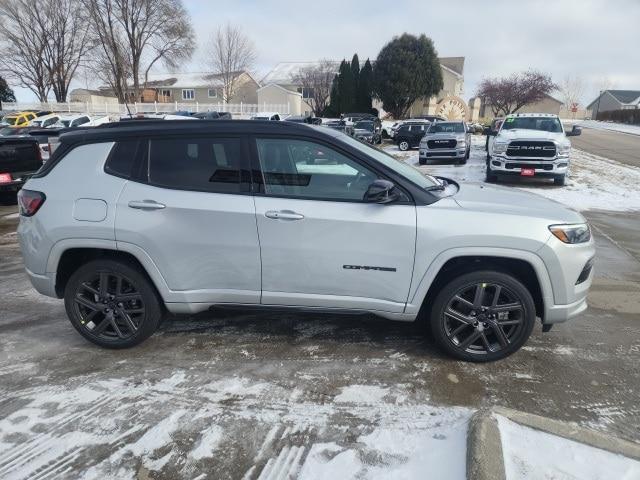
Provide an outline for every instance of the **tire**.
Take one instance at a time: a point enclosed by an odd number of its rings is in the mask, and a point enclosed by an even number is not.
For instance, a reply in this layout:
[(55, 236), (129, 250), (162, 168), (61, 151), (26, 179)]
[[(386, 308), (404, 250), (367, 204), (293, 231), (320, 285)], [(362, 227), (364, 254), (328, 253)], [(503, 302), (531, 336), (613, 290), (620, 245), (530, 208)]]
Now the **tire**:
[(566, 177), (565, 175), (560, 175), (562, 176), (558, 176), (553, 179), (554, 181), (554, 185), (560, 186), (564, 186), (565, 185)]
[(405, 140), (400, 140), (402, 141), (398, 142), (398, 146), (401, 151), (405, 151), (409, 150), (410, 147), (409, 142)]
[[(439, 291), (430, 311), (430, 325), (433, 336), (439, 347), (454, 358), (472, 362), (486, 362), (500, 360), (516, 352), (528, 339), (535, 324), (536, 316), (534, 301), (530, 293), (522, 283), (509, 274), (490, 270), (483, 270), (462, 275), (451, 280)], [(491, 305), (497, 301), (496, 307)]]
[(419, 164), (422, 165), (426, 165), (427, 163), (427, 159), (425, 158), (426, 159), (419, 158)]
[(465, 159), (466, 160), (468, 160), (470, 157), (470, 147), (468, 147), (466, 152)]
[(493, 183), (497, 182), (497, 177), (495, 174), (491, 173), (491, 171), (488, 165), (487, 164), (485, 180), (488, 183)]
[[(119, 349), (132, 347), (144, 341), (155, 332), (162, 318), (161, 302), (155, 288), (146, 275), (137, 268), (123, 262), (105, 259), (90, 261), (76, 270), (71, 276), (65, 288), (64, 297), (67, 314), (72, 324), (81, 335), (91, 342), (104, 348)], [(104, 280), (105, 288), (101, 288)]]

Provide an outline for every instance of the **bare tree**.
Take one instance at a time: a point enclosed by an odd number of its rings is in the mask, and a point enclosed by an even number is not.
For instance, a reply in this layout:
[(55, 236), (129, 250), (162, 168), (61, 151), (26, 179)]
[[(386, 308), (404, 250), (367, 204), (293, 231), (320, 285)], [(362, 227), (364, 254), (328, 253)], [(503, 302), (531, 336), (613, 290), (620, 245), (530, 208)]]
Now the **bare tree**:
[(44, 12), (47, 18), (47, 23), (41, 26), (41, 30), (49, 31), (49, 40), (46, 45), (43, 54), (51, 86), (57, 102), (65, 102), (71, 81), (90, 47), (88, 39), (88, 15), (83, 3), (79, 0), (40, 0), (40, 7)]
[(569, 75), (566, 75), (563, 79), (559, 87), (565, 107), (570, 111), (576, 108), (581, 104), (585, 89), (584, 83), (581, 77)]
[(125, 100), (130, 80), (133, 90), (133, 97), (138, 99), (141, 89), (141, 81), (146, 84), (149, 70), (160, 61), (167, 67), (174, 68), (190, 57), (195, 47), (195, 37), (188, 13), (180, 0), (83, 0), (87, 6), (92, 30), (97, 44), (102, 48), (94, 62), (94, 70), (107, 68), (106, 80), (121, 101)]
[(316, 116), (321, 116), (329, 102), (331, 90), (334, 78), (336, 74), (336, 63), (329, 60), (323, 59), (316, 65), (312, 65), (301, 68), (297, 73), (292, 76), (292, 83), (300, 85), (302, 87), (306, 102), (310, 105)]
[(243, 32), (241, 28), (228, 24), (218, 28), (211, 38), (207, 56), (207, 64), (214, 74), (219, 75), (222, 81), (222, 98), (224, 102), (229, 102), (234, 95), (239, 85), (239, 74), (246, 71), (251, 71), (255, 63), (256, 56), (254, 44)]
[(544, 99), (546, 95), (557, 89), (556, 85), (548, 74), (535, 71), (528, 71), (523, 73), (513, 74), (509, 77), (493, 79), (485, 79), (481, 82), (476, 95), (480, 97), (490, 105), (493, 112), (496, 116), (501, 114), (506, 115), (515, 112), (525, 106), (539, 101)]
[(44, 10), (39, 3), (29, 0), (0, 0), (0, 34), (1, 40), (0, 69), (15, 83), (32, 91), (41, 102), (46, 102), (50, 87), (50, 73), (45, 62), (45, 52), (49, 38), (49, 31), (37, 27), (48, 23)]

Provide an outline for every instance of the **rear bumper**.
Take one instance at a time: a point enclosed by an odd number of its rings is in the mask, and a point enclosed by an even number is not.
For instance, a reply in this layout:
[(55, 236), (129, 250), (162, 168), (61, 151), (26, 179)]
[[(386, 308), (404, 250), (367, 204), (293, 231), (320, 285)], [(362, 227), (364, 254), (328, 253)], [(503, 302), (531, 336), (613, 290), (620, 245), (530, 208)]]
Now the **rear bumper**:
[(55, 272), (48, 272), (44, 274), (37, 274), (30, 271), (29, 269), (25, 268), (28, 277), (32, 285), (40, 294), (51, 297), (58, 298), (55, 289)]
[(24, 184), (24, 180), (17, 180), (7, 183), (1, 183), (0, 186), (0, 192), (16, 192), (21, 189)]

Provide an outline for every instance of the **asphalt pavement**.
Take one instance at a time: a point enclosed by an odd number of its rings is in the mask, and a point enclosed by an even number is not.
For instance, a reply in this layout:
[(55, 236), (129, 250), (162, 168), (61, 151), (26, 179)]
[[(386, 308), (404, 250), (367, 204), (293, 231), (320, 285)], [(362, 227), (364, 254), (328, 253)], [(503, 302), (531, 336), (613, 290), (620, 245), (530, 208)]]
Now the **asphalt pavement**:
[(608, 130), (603, 130), (583, 128), (582, 135), (570, 138), (571, 142), (574, 147), (589, 153), (618, 161), (627, 165), (640, 167), (640, 135), (621, 133)]

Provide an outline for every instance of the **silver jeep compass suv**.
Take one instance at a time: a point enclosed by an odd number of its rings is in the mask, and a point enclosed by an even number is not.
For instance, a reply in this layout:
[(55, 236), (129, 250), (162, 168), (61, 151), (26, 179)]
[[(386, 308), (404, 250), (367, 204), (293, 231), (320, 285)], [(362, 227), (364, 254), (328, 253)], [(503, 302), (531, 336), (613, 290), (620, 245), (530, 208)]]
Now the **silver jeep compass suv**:
[(188, 314), (207, 310), (215, 305), (370, 313), (393, 320), (428, 322), (438, 344), (450, 354), (463, 360), (484, 361), (500, 359), (518, 350), (528, 338), (538, 317), (545, 331), (585, 310), (595, 246), (583, 216), (542, 197), (518, 191), (477, 185), (460, 185), (450, 180), (428, 176), (380, 151), (339, 132), (320, 127), (282, 122), (242, 121), (205, 121), (194, 122), (142, 120), (110, 124), (65, 134), (49, 162), (27, 182), (19, 197), (20, 213), (19, 238), (27, 272), (36, 290), (45, 295), (64, 299), (70, 322), (87, 339), (106, 348), (125, 348), (140, 343), (155, 331), (165, 311)]

